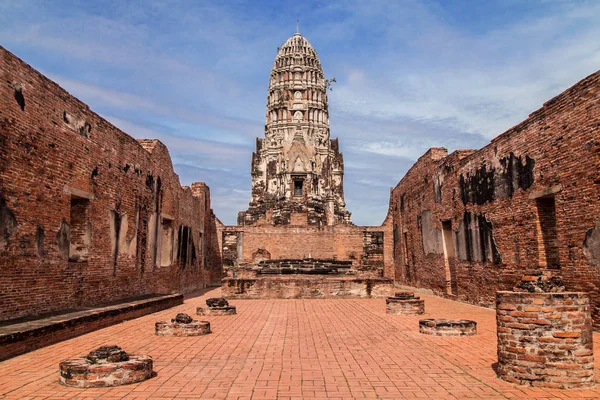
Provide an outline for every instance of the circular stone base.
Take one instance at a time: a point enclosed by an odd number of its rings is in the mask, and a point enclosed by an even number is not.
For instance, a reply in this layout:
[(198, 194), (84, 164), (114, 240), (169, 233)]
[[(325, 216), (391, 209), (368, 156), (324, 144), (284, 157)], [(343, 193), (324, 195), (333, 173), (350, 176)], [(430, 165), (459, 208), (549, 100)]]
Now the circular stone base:
[(236, 315), (236, 306), (228, 306), (226, 307), (197, 307), (197, 315), (206, 316), (215, 316)]
[(423, 314), (425, 311), (424, 304), (424, 300), (419, 299), (419, 297), (414, 297), (411, 299), (405, 299), (401, 297), (390, 297), (386, 299), (386, 313), (393, 315), (414, 316)]
[(436, 319), (424, 319), (419, 321), (419, 329), (420, 333), (425, 334), (439, 336), (469, 336), (478, 334), (476, 328), (477, 324), (475, 321), (469, 320), (458, 320)]
[(211, 333), (210, 324), (208, 321), (194, 321), (190, 323), (166, 322), (162, 321), (160, 322), (156, 322), (155, 327), (155, 334), (159, 336), (173, 336), (177, 337), (198, 336), (209, 334)]
[(153, 362), (151, 357), (142, 355), (129, 355), (129, 361), (92, 363), (89, 359), (84, 357), (62, 361), (59, 365), (59, 382), (65, 386), (81, 388), (117, 386), (127, 384), (139, 382), (149, 379), (152, 374)]

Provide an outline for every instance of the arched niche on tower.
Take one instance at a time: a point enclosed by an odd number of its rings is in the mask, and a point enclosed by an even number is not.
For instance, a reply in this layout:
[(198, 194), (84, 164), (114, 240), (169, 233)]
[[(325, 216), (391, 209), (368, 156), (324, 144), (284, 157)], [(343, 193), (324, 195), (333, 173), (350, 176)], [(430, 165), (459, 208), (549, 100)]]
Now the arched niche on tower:
[(285, 156), (287, 166), (290, 166), (290, 171), (296, 173), (306, 173), (310, 171), (311, 165), (310, 161), (312, 160), (311, 154), (305, 144), (299, 141), (294, 141), (291, 147)]

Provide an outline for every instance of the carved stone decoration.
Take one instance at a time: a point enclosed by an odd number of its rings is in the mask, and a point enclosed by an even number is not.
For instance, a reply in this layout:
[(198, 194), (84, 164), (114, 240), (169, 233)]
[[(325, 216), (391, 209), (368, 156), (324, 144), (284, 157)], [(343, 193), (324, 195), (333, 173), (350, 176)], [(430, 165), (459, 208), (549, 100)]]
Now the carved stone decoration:
[[(257, 139), (257, 145), (252, 157), (252, 194), (248, 210), (239, 214), (238, 223), (245, 225), (261, 224), (290, 225), (292, 213), (302, 213), (307, 215), (306, 221), (308, 225), (318, 225), (351, 224), (350, 212), (346, 211), (343, 188), (343, 157), (339, 150), (338, 140), (330, 138), (327, 91), (322, 67), (313, 46), (300, 34), (296, 33), (281, 46), (273, 64), (267, 99), (265, 137)], [(281, 160), (277, 168), (266, 167), (275, 159)], [(311, 196), (298, 196), (293, 193), (309, 193)], [(298, 158), (299, 144), (303, 148)], [(301, 180), (306, 187), (299, 188)], [(333, 202), (327, 200), (327, 196), (331, 196)]]

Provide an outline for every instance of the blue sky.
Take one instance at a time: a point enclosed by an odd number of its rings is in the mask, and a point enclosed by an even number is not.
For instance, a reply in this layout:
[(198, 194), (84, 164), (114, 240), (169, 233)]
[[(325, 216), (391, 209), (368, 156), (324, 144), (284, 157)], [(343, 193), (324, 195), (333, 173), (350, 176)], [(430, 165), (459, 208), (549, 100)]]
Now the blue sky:
[(390, 191), (416, 159), (430, 147), (477, 148), (527, 117), (547, 100), (600, 68), (600, 1), (484, 1), (352, 0), (310, 1), (54, 1), (0, 0), (0, 44), (52, 79), (124, 131), (137, 138), (158, 138), (167, 145), (183, 185), (205, 180), (211, 188), (213, 209), (225, 224), (235, 224), (237, 211), (246, 209), (250, 196), (250, 161), (256, 138), (263, 135), (268, 78), (278, 46), (295, 32), (295, 20), (300, 19), (300, 32), (311, 42), (319, 54), (326, 77), (337, 79), (330, 96), (331, 137), (338, 137), (345, 160), (345, 188), (347, 205), (357, 225), (380, 225), (386, 214)]

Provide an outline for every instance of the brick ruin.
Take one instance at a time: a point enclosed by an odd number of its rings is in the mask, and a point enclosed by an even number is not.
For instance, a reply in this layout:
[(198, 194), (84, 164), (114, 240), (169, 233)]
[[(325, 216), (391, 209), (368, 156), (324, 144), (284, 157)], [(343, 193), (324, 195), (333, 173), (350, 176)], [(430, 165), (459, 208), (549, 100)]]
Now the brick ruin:
[(183, 188), (174, 172), (167, 148), (157, 140), (136, 140), (97, 115), (86, 105), (0, 46), (0, 266), (0, 321), (43, 314), (158, 293), (187, 292), (219, 283), (221, 278), (221, 262), (217, 236), (216, 220), (210, 208), (210, 190), (202, 181)]
[(130, 355), (118, 346), (113, 345), (109, 346), (103, 346), (91, 352), (87, 356), (63, 361), (59, 363), (59, 383), (69, 387), (84, 388), (111, 387), (140, 382), (151, 378), (153, 371), (153, 362), (152, 357), (144, 355)]
[(419, 320), (419, 332), (423, 334), (435, 336), (472, 336), (477, 334), (477, 325), (476, 321), (470, 320), (452, 320), (440, 318), (431, 318)]
[(224, 266), (243, 265), (255, 265), (265, 260), (293, 260), (314, 259), (344, 261), (348, 263), (356, 270), (364, 274), (372, 276), (392, 276), (391, 259), (391, 243), (386, 242), (385, 227), (375, 227), (340, 225), (336, 226), (315, 227), (304, 226), (276, 226), (266, 225), (262, 226), (219, 226), (222, 240), (222, 254)]
[(197, 315), (208, 316), (221, 316), (236, 315), (237, 311), (235, 306), (230, 305), (226, 298), (223, 297), (219, 298), (210, 298), (206, 300), (206, 307), (197, 307), (196, 311)]
[(155, 323), (155, 335), (160, 336), (186, 337), (195, 336), (203, 336), (211, 333), (210, 322), (193, 320), (193, 318), (187, 314), (183, 313), (178, 313), (177, 316), (169, 321), (160, 321)]
[(496, 370), (499, 377), (509, 382), (537, 387), (560, 388), (580, 388), (595, 386), (594, 375), (593, 340), (590, 298), (588, 293), (564, 291), (562, 279), (557, 275), (540, 271), (533, 271), (525, 274), (522, 281), (511, 291), (497, 291), (496, 311), (498, 346), (498, 362)]
[(408, 316), (412, 316), (424, 314), (425, 308), (424, 300), (420, 299), (420, 297), (415, 295), (414, 292), (396, 292), (393, 297), (386, 298), (386, 314)]
[[(351, 223), (350, 213), (345, 207), (343, 187), (344, 164), (338, 141), (330, 138), (327, 92), (332, 81), (325, 78), (318, 56), (309, 42), (297, 32), (279, 48), (271, 72), (267, 98), (265, 137), (257, 139), (257, 148), (252, 157), (252, 196), (248, 210), (239, 213), (237, 226), (218, 226), (223, 263), (227, 267), (236, 267), (238, 275), (234, 277), (231, 272), (229, 278), (234, 280), (241, 276), (254, 279), (250, 271), (266, 260), (285, 264), (316, 260), (319, 265), (332, 261), (348, 262), (354, 275), (367, 279), (389, 279), (393, 276), (391, 230), (389, 219), (381, 226), (356, 226)], [(245, 292), (244, 284), (228, 281), (235, 285), (235, 293)], [(297, 293), (311, 293), (305, 288), (298, 288)], [(320, 293), (329, 293), (329, 285), (325, 287)], [(261, 298), (270, 294), (255, 294)], [(366, 285), (361, 292), (367, 294)], [(311, 271), (317, 275), (318, 268)]]
[(458, 150), (450, 154), (444, 148), (432, 148), (419, 159), (391, 192), (389, 214), (392, 221), (394, 279), (397, 283), (432, 289), (435, 293), (459, 300), (490, 307), (495, 306), (497, 290), (511, 290), (520, 281), (524, 270), (552, 271), (563, 277), (566, 288), (574, 292), (589, 292), (592, 297), (592, 309), (595, 326), (600, 328), (600, 181), (598, 174), (600, 163), (600, 72), (596, 72), (547, 102), (524, 121), (497, 137), (480, 150)]

